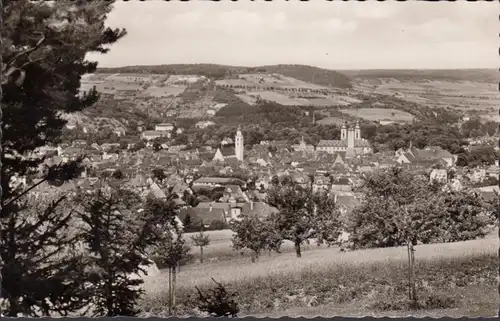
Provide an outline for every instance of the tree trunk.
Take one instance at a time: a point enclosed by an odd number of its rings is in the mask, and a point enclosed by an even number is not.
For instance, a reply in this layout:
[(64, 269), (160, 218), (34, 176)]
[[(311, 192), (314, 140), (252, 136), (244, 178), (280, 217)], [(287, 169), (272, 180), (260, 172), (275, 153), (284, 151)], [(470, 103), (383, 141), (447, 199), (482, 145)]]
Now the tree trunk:
[(409, 299), (415, 303), (416, 303), (417, 299), (416, 288), (415, 265), (414, 247), (413, 242), (409, 241), (407, 244), (408, 259), (409, 267), (408, 265), (409, 271), (408, 269), (409, 286), (408, 291), (409, 289)]
[(200, 247), (200, 263), (203, 263), (203, 247)]
[(301, 258), (301, 241), (297, 240), (296, 239), (294, 246), (295, 246), (296, 256), (299, 258)]
[(172, 268), (169, 267), (168, 270), (169, 277), (168, 278), (168, 314), (171, 315), (172, 315), (172, 277)]
[(411, 258), (410, 245), (408, 241), (407, 243), (407, 247), (408, 265), (408, 296), (409, 300), (412, 300), (412, 295), (411, 286), (412, 282), (411, 265)]
[(251, 262), (254, 263), (257, 261), (258, 257), (258, 253), (254, 251), (253, 253), (252, 251), (251, 258)]
[(172, 309), (175, 314), (176, 304), (176, 276), (177, 274), (175, 269), (173, 270), (172, 281)]
[(413, 244), (414, 243), (410, 244), (411, 263), (412, 283), (412, 297), (414, 302), (416, 303), (417, 299), (416, 284), (415, 265), (415, 256), (414, 254), (415, 250)]
[[(4, 263), (0, 255), (0, 317), (3, 317), (3, 313), (1, 304), (3, 303), (3, 282), (2, 284), (3, 279), (2, 274), (3, 276), (3, 269)], [(3, 155), (2, 144), (3, 137), (3, 133), (1, 124), (3, 123), (3, 111), (0, 103), (0, 155)], [(0, 53), (0, 83), (4, 82), (3, 81), (3, 70), (1, 67), (3, 67), (3, 55)], [(0, 14), (0, 25), (3, 26), (3, 15), (4, 9), (3, 4), (3, 0), (0, 0), (0, 12), (3, 14)], [(4, 199), (3, 198), (3, 191), (0, 183), (0, 200)], [(3, 91), (0, 85), (0, 101), (2, 101), (3, 95)], [(0, 174), (2, 171), (2, 157), (0, 157)], [(3, 48), (3, 40), (0, 36), (0, 48)], [(2, 206), (2, 202), (0, 202), (0, 214), (3, 211)], [(2, 220), (0, 222), (0, 230), (3, 230)], [(0, 182), (1, 180), (1, 174), (0, 176)]]

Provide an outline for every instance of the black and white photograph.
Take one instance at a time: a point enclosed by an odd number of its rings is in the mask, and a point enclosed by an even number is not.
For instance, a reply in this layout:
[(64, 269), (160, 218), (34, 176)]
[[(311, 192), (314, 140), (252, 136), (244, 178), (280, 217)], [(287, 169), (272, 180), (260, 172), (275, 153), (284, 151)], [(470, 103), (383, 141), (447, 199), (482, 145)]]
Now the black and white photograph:
[(178, 1), (0, 0), (0, 317), (142, 317), (396, 317), (499, 317), (499, 127), (500, 117), (499, 10), (498, 1), (250, 1)]

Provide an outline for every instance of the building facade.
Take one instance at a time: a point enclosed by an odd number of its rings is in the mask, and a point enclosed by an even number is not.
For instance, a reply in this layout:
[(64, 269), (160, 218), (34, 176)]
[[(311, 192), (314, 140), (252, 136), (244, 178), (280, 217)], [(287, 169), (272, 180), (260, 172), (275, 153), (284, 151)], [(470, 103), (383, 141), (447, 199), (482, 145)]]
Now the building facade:
[(316, 148), (316, 151), (326, 152), (332, 154), (338, 152), (346, 152), (346, 157), (354, 157), (358, 155), (370, 154), (374, 152), (369, 142), (365, 139), (361, 139), (361, 130), (358, 121), (353, 129), (345, 123), (342, 126), (341, 131), (341, 135), (340, 140), (320, 140)]

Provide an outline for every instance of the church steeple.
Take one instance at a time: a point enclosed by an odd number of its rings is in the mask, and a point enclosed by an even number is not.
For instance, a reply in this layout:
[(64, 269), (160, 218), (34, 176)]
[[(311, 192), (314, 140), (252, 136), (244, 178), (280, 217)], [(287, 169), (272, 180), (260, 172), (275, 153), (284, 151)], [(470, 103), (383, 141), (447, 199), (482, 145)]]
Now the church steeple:
[(361, 138), (361, 133), (360, 128), (359, 121), (360, 120), (356, 121), (355, 132), (355, 138), (356, 140), (360, 140)]
[(236, 158), (240, 161), (243, 161), (244, 155), (244, 142), (243, 135), (241, 131), (241, 127), (242, 126), (238, 125), (237, 132), (235, 138), (235, 154)]
[(347, 139), (347, 125), (345, 121), (342, 125), (341, 130), (341, 140), (343, 140)]

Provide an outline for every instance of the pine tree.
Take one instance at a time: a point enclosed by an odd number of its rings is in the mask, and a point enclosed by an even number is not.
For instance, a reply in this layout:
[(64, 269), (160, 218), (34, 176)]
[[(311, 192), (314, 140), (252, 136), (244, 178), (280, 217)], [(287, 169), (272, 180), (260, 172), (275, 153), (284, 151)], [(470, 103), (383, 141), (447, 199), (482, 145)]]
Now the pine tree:
[(102, 188), (91, 194), (82, 196), (81, 203), (83, 208), (79, 216), (83, 223), (80, 228), (81, 232), (80, 236), (87, 254), (84, 261), (87, 268), (89, 288), (92, 294), (93, 316), (133, 316), (140, 312), (134, 307), (143, 292), (138, 286), (144, 282), (140, 279), (130, 277), (142, 273), (147, 273), (142, 267), (150, 264), (146, 252), (152, 238), (146, 237), (154, 222), (150, 221), (141, 221), (138, 213), (141, 208), (141, 199), (130, 191)]
[(17, 1), (3, 0), (1, 40), (1, 52), (2, 62), (0, 70), (2, 122), (1, 179), (1, 207), (0, 218), (2, 283), (2, 296), (9, 301), (5, 314), (13, 317), (20, 313), (33, 316), (55, 312), (63, 314), (79, 309), (88, 296), (77, 287), (79, 267), (68, 247), (73, 239), (67, 232), (71, 214), (57, 212), (63, 198), (55, 200), (42, 209), (36, 206), (28, 208), (27, 197), (37, 185), (48, 182), (58, 185), (78, 174), (78, 159), (63, 166), (55, 166), (42, 173), (43, 179), (31, 187), (23, 186), (11, 187), (12, 178), (35, 174), (44, 158), (29, 155), (39, 147), (57, 143), (66, 122), (60, 114), (80, 111), (96, 102), (99, 96), (95, 89), (83, 94), (79, 93), (81, 75), (95, 71), (97, 64), (84, 59), (89, 52), (107, 53), (109, 46), (126, 34), (123, 30), (113, 30), (105, 27), (104, 22), (112, 7), (112, 2), (63, 1), (51, 2)]

